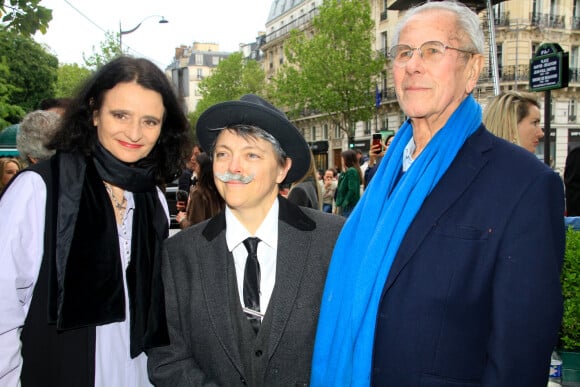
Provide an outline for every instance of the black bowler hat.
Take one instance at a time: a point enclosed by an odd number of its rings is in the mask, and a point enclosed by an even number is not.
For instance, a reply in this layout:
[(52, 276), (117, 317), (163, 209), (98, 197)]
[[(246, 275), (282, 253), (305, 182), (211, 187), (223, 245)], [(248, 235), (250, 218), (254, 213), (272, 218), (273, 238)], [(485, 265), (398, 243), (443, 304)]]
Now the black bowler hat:
[(284, 114), (262, 98), (252, 94), (243, 95), (239, 100), (223, 102), (212, 106), (203, 112), (197, 122), (196, 129), (197, 137), (203, 149), (209, 150), (218, 135), (220, 130), (227, 127), (240, 124), (256, 126), (271, 134), (280, 144), (285, 153), (292, 161), (292, 165), (284, 182), (293, 183), (305, 175), (310, 165), (311, 157), (309, 148), (304, 138), (293, 124), (287, 118)]

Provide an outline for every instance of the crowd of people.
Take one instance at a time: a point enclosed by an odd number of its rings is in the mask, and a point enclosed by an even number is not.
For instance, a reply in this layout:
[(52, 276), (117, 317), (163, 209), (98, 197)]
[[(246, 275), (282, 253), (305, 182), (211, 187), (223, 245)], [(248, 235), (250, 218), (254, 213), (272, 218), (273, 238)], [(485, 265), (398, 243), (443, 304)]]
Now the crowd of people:
[[(532, 95), (508, 91), (491, 100), (484, 111), (471, 95), (484, 65), (484, 40), (478, 16), (462, 3), (440, 0), (409, 9), (395, 29), (389, 54), (398, 103), (408, 118), (397, 132), (371, 147), (368, 159), (353, 149), (341, 152), (339, 169), (320, 170), (302, 134), (283, 112), (261, 97), (251, 94), (213, 105), (200, 115), (193, 133), (168, 78), (151, 61), (122, 56), (103, 66), (54, 114), (47, 105), (23, 118), (18, 136), (20, 159), (0, 158), (0, 375), (1, 386), (267, 386), (434, 386), (461, 385), (545, 387), (562, 314), (561, 270), (565, 243), (564, 213), (576, 214), (579, 182), (580, 158), (572, 151), (565, 175), (567, 204), (562, 179), (532, 154), (541, 137), (539, 103)], [(178, 181), (176, 217), (180, 230), (169, 238), (170, 216), (163, 188)]]

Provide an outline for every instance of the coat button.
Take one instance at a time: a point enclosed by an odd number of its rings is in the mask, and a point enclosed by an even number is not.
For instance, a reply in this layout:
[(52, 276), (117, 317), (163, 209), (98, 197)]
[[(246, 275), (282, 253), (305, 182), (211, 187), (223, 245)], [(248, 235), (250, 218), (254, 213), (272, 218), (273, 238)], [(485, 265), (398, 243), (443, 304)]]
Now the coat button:
[(261, 350), (256, 350), (255, 352), (255, 356), (257, 357), (261, 357), (263, 353)]
[(247, 383), (244, 377), (240, 377), (240, 380), (243, 385), (247, 385)]

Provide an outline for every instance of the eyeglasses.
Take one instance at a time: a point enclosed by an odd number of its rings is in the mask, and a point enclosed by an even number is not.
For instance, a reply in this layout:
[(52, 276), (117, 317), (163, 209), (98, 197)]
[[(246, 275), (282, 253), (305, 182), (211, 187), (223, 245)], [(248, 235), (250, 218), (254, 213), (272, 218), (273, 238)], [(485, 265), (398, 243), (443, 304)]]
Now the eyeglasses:
[(448, 46), (441, 42), (437, 41), (429, 41), (424, 43), (419, 47), (415, 48), (408, 45), (394, 45), (389, 51), (389, 56), (393, 61), (396, 66), (403, 67), (406, 65), (413, 56), (414, 52), (417, 51), (422, 59), (429, 64), (436, 64), (442, 59), (447, 49), (450, 49), (465, 53), (472, 55), (474, 52)]

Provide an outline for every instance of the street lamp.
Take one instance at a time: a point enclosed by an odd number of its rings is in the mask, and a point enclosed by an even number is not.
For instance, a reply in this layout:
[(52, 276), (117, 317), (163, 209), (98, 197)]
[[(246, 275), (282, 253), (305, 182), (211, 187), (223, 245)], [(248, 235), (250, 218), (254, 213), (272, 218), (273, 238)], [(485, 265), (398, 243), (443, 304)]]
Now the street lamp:
[(122, 48), (122, 36), (128, 34), (129, 34), (135, 31), (140, 27), (142, 23), (148, 19), (153, 18), (160, 18), (159, 23), (161, 24), (165, 24), (169, 22), (163, 17), (165, 16), (155, 15), (151, 15), (146, 17), (133, 28), (129, 30), (125, 30), (125, 31), (122, 30), (121, 21), (119, 23), (119, 42), (120, 52), (123, 53)]

